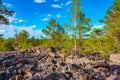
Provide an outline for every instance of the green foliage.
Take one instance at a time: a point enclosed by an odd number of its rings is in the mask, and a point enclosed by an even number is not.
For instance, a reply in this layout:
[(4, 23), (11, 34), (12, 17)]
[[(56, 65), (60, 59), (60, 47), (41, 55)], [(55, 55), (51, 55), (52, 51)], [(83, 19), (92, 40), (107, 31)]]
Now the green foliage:
[(13, 44), (10, 40), (6, 40), (8, 41), (5, 41), (3, 46), (3, 50), (8, 51), (14, 50)]
[(0, 43), (1, 41), (0, 46), (0, 50), (5, 51), (9, 51), (14, 50), (13, 44), (14, 40), (13, 38), (8, 38), (7, 40), (3, 38), (0, 38)]
[(28, 39), (28, 42), (31, 47), (34, 47), (39, 46), (40, 42), (40, 39), (36, 38), (33, 36), (32, 37)]
[(75, 25), (71, 28), (73, 31), (73, 36), (72, 34), (73, 37), (75, 49), (75, 51), (77, 47), (80, 48), (82, 48), (83, 43), (83, 39), (87, 34), (88, 36), (88, 34), (92, 27), (92, 25), (90, 21), (90, 18), (86, 18), (84, 13), (81, 11), (80, 0), (71, 0), (71, 4), (70, 13), (71, 18), (69, 18), (73, 21), (71, 22)]
[(22, 30), (19, 34), (16, 34), (15, 40), (15, 44), (14, 44), (17, 48), (18, 46), (24, 49), (29, 48), (28, 40), (29, 36), (29, 34), (26, 30)]
[[(103, 20), (101, 20), (99, 21), (104, 23), (104, 28), (92, 28), (92, 24), (90, 20), (90, 18), (86, 18), (85, 14), (81, 11), (80, 2), (80, 0), (69, 0), (71, 1), (70, 14), (71, 18), (70, 18), (72, 22), (68, 24), (66, 24), (60, 25), (60, 23), (53, 19), (51, 19), (46, 27), (41, 31), (45, 34), (39, 39), (34, 37), (29, 38), (29, 33), (25, 30), (20, 31), (17, 35), (17, 32), (15, 38), (12, 38), (4, 39), (2, 33), (0, 36), (0, 50), (2, 50), (9, 51), (14, 50), (15, 47), (19, 47), (22, 49), (26, 49), (32, 47), (46, 47), (50, 46), (60, 48), (60, 53), (62, 53), (66, 55), (69, 55), (70, 52), (76, 48), (81, 53), (91, 53), (96, 51), (100, 52), (102, 57), (105, 57), (111, 54), (120, 52), (120, 12), (120, 0), (114, 0), (114, 2), (112, 6), (108, 9), (105, 16)], [(4, 16), (2, 15), (12, 16), (13, 12), (6, 9), (2, 2), (0, 0), (0, 24), (7, 24), (9, 23), (7, 18)]]
[(51, 46), (60, 47), (60, 43), (62, 42), (62, 37), (65, 32), (64, 33), (64, 28), (57, 22), (53, 19), (52, 18), (49, 22), (49, 23), (46, 27), (46, 29), (43, 29), (42, 32), (46, 35), (47, 39), (52, 39), (53, 40), (53, 44), (55, 44)]
[[(74, 45), (75, 51), (76, 53), (77, 47), (77, 43), (76, 39), (77, 35), (77, 30), (76, 32), (77, 28), (77, 25), (79, 20), (78, 16), (79, 18), (80, 6), (80, 0), (71, 0), (70, 14), (71, 18), (69, 19), (72, 21), (72, 25), (71, 29), (73, 30), (72, 36), (74, 41)], [(74, 25), (74, 26), (73, 27), (73, 25)]]
[(83, 42), (83, 38), (86, 37), (87, 34), (88, 36), (90, 29), (91, 31), (92, 25), (90, 21), (90, 18), (86, 18), (84, 13), (80, 12), (79, 15), (79, 20), (77, 25), (77, 29), (78, 39), (78, 43), (79, 45), (78, 46), (82, 47)]
[(65, 54), (65, 55), (69, 54), (69, 50), (70, 51), (73, 49), (74, 45), (73, 40), (72, 39), (68, 39), (70, 38), (66, 35), (65, 39), (64, 40), (61, 44), (62, 48), (61, 46), (61, 53)]
[(51, 39), (40, 39), (40, 45), (39, 43), (40, 47), (44, 47), (53, 46), (54, 44), (53, 45), (53, 40)]
[(88, 37), (93, 38), (98, 38), (102, 36), (103, 34), (104, 36), (104, 30), (102, 29), (94, 28), (88, 35)]
[(0, 50), (4, 50), (3, 49), (4, 38), (2, 37), (3, 35), (1, 33), (0, 38)]
[[(120, 50), (119, 47), (120, 49), (120, 18), (119, 20), (120, 16), (120, 0), (114, 0), (113, 4), (107, 11), (105, 17), (104, 15), (104, 20), (101, 21), (105, 24), (104, 29), (106, 31), (106, 35), (108, 42), (106, 42), (110, 44), (106, 45), (109, 46), (110, 50), (112, 47), (112, 50), (117, 49), (117, 51)], [(110, 41), (111, 43), (109, 43)]]
[[(9, 20), (7, 18), (8, 16), (12, 16), (13, 15), (13, 11), (7, 9), (6, 7), (1, 0), (0, 1), (0, 24), (9, 24)], [(6, 18), (6, 16), (7, 16), (7, 17)]]

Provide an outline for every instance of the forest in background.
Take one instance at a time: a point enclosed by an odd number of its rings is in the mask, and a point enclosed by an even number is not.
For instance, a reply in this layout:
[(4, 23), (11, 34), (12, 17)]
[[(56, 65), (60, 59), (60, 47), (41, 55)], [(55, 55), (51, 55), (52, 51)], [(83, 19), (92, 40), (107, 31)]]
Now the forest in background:
[[(106, 12), (105, 16), (104, 16), (103, 20), (100, 20), (100, 22), (104, 24), (104, 27), (102, 28), (93, 28), (93, 26), (90, 18), (87, 18), (83, 12), (81, 10), (80, 0), (71, 0), (71, 8), (69, 9), (70, 17), (70, 23), (61, 24), (54, 19), (52, 18), (48, 23), (44, 29), (42, 31), (44, 34), (44, 36), (39, 37), (41, 38), (30, 37), (29, 33), (25, 30), (22, 30), (21, 32), (14, 34), (16, 35), (12, 38), (5, 39), (3, 36), (3, 34), (0, 34), (0, 50), (3, 51), (11, 51), (19, 49), (26, 49), (34, 47), (46, 47), (51, 46), (57, 48), (59, 48), (61, 53), (66, 54), (73, 50), (76, 52), (83, 53), (89, 53), (94, 52), (96, 51), (101, 53), (101, 56), (105, 57), (106, 56), (113, 53), (119, 53), (120, 51), (120, 0), (115, 0), (113, 1), (113, 5), (110, 6)], [(6, 17), (14, 15), (14, 12), (10, 10), (7, 9), (3, 4), (1, 0), (0, 1), (0, 25), (9, 25), (9, 21)]]

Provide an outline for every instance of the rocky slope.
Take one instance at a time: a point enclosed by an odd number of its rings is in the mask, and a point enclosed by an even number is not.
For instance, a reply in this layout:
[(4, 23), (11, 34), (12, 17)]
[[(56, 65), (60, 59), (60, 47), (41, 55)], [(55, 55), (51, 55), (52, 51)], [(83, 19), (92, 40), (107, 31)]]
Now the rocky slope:
[(102, 59), (97, 52), (90, 54), (83, 55), (81, 54), (70, 54), (70, 55), (66, 57), (63, 55), (56, 52), (54, 48), (46, 47), (48, 48), (33, 48), (26, 50), (18, 51), (4, 52), (0, 52), (1, 57), (0, 58), (0, 80), (120, 80), (120, 68), (119, 59), (118, 55), (120, 55), (120, 54), (116, 54), (118, 58), (115, 57), (115, 55), (111, 55), (110, 58), (106, 59)]

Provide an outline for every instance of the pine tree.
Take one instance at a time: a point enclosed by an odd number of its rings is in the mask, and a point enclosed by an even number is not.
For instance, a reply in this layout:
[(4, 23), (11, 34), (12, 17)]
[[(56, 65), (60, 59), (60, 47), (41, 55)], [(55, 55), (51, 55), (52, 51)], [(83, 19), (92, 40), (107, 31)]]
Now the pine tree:
[(7, 9), (1, 0), (0, 1), (0, 24), (9, 24), (9, 21), (7, 17), (10, 16), (14, 15), (13, 14), (13, 11)]
[(112, 49), (117, 49), (117, 51), (119, 47), (120, 49), (120, 0), (114, 0), (113, 4), (107, 11), (103, 21), (101, 21), (105, 23), (105, 29), (108, 40), (111, 41), (112, 44), (108, 44), (111, 45), (112, 45)]
[(77, 28), (77, 24), (79, 19), (78, 18), (80, 10), (80, 0), (71, 0), (71, 6), (70, 11), (71, 21), (73, 22), (74, 26), (73, 30), (74, 34), (73, 36), (74, 38), (74, 47), (76, 53), (77, 47), (77, 39), (76, 41), (77, 34), (76, 30)]
[(49, 22), (49, 24), (45, 27), (47, 28), (42, 30), (42, 31), (45, 35), (47, 38), (48, 39), (52, 39), (53, 41), (53, 43), (55, 47), (59, 47), (62, 40), (62, 36), (64, 33), (64, 28), (57, 22), (53, 19), (52, 18)]
[(19, 31), (21, 32), (17, 34), (16, 37), (15, 42), (15, 46), (24, 48), (28, 48), (29, 47), (28, 43), (29, 33), (25, 30), (21, 30), (23, 31)]
[(85, 15), (81, 10), (80, 4), (80, 0), (71, 0), (71, 4), (70, 13), (71, 18), (70, 18), (73, 24), (72, 25), (74, 24), (74, 29), (73, 27), (74, 36), (73, 34), (74, 38), (74, 48), (76, 53), (77, 49), (77, 46), (81, 48), (82, 47), (82, 43), (83, 39), (85, 36), (86, 34), (87, 36), (87, 31), (88, 33), (91, 29), (92, 25), (90, 21), (90, 18), (86, 18)]

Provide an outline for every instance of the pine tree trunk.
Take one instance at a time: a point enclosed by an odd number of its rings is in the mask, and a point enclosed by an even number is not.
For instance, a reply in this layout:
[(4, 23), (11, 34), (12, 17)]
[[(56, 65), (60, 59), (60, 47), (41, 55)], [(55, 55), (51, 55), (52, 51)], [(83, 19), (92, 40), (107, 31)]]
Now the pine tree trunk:
[(75, 27), (74, 34), (74, 44), (75, 54), (77, 50), (76, 39), (76, 20), (74, 26)]

